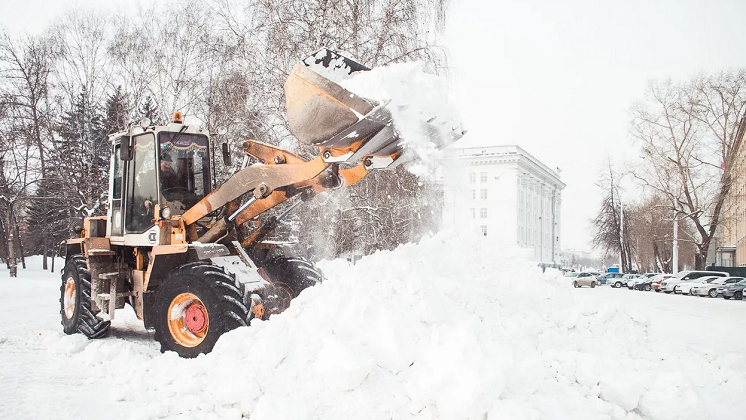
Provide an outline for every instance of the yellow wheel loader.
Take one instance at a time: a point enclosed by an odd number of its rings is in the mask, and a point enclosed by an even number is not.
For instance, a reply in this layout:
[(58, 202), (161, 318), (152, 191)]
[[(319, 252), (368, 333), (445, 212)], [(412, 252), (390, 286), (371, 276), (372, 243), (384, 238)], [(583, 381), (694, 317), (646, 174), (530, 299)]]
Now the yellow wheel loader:
[[(243, 146), (245, 156), (243, 168), (214, 190), (210, 134), (197, 127), (185, 125), (178, 111), (172, 123), (164, 126), (151, 125), (148, 121), (111, 136), (112, 154), (110, 167), (108, 215), (85, 218), (78, 237), (61, 243), (61, 252), (66, 258), (61, 287), (61, 318), (65, 334), (82, 333), (91, 338), (106, 337), (116, 310), (130, 304), (147, 329), (153, 329), (163, 351), (171, 350), (186, 358), (209, 352), (223, 333), (248, 324), (252, 318), (265, 319), (284, 310), (301, 291), (323, 280), (320, 272), (307, 260), (278, 253), (275, 245), (264, 239), (287, 213), (319, 192), (358, 182), (372, 170), (393, 168), (408, 158), (386, 105), (354, 95), (323, 75), (335, 70), (349, 74), (370, 69), (333, 51), (324, 48), (296, 65), (284, 85), (290, 131), (303, 143), (317, 146), (319, 155), (310, 161), (280, 148), (249, 139)], [(278, 216), (266, 217), (266, 211), (282, 203), (288, 208)], [(251, 222), (252, 229), (247, 235), (241, 227)], [(463, 133), (453, 132), (451, 141)]]

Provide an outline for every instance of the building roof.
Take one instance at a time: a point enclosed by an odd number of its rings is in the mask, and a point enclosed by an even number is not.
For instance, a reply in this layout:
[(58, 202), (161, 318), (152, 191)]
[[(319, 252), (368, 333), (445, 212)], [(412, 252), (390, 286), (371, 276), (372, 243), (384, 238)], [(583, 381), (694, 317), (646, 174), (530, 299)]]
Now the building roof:
[(479, 161), (492, 161), (495, 163), (502, 163), (508, 161), (513, 161), (517, 162), (518, 166), (522, 166), (530, 172), (538, 176), (542, 176), (547, 183), (555, 184), (558, 189), (563, 189), (566, 185), (560, 179), (560, 169), (552, 170), (518, 145), (500, 145), (498, 146), (454, 147), (451, 149), (455, 158), (466, 160)]

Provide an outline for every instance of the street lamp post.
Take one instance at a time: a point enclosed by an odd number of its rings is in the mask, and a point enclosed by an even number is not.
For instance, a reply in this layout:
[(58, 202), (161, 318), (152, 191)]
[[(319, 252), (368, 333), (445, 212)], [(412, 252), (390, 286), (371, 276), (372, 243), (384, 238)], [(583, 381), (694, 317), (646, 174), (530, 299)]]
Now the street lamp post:
[(673, 211), (674, 212), (673, 217), (673, 232), (672, 255), (673, 263), (672, 270), (672, 274), (676, 274), (678, 271), (678, 220), (677, 215), (678, 217), (678, 212), (676, 208), (674, 208)]

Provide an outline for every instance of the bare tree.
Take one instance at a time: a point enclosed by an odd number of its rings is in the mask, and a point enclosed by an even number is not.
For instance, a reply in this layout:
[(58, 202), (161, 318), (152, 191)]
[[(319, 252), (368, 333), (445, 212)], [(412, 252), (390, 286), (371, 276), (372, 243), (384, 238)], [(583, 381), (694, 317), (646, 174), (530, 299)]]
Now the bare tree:
[(599, 212), (593, 221), (594, 231), (593, 245), (601, 247), (608, 252), (614, 252), (618, 254), (624, 273), (632, 270), (631, 248), (630, 244), (631, 230), (629, 226), (630, 219), (629, 212), (629, 206), (625, 207), (619, 191), (619, 177), (612, 167), (611, 159), (609, 160), (596, 185), (604, 192), (603, 199)]
[(641, 142), (643, 158), (646, 163), (634, 174), (643, 185), (663, 195), (672, 209), (691, 223), (694, 228), (692, 239), (697, 248), (694, 265), (698, 269), (704, 268), (709, 247), (718, 227), (724, 202), (731, 189), (736, 157), (743, 140), (736, 135), (743, 120), (746, 107), (746, 70), (732, 73), (726, 72), (711, 76), (698, 78), (682, 84), (651, 82), (648, 88), (648, 102), (636, 104), (633, 110), (632, 135)]
[[(26, 199), (32, 191), (28, 188), (33, 184), (46, 178), (48, 170), (48, 149), (52, 133), (54, 111), (50, 99), (50, 93), (52, 86), (50, 79), (56, 62), (57, 52), (51, 39), (46, 37), (31, 37), (14, 40), (4, 33), (0, 37), (0, 81), (2, 88), (0, 99), (3, 110), (0, 120), (0, 136), (5, 146), (1, 152), (2, 172), (0, 182), (0, 193), (3, 197), (4, 215), (5, 221), (3, 230), (7, 244), (7, 255), (12, 277), (16, 274), (15, 262), (17, 249), (23, 262), (22, 244), (18, 228), (17, 214), (24, 215)], [(43, 263), (46, 269), (46, 258)]]
[(29, 164), (37, 167), (43, 177), (46, 170), (45, 148), (51, 136), (50, 123), (54, 118), (50, 103), (51, 77), (55, 64), (57, 52), (50, 38), (26, 38), (16, 42), (3, 32), (0, 36), (0, 79), (3, 87), (1, 100), (6, 107), (5, 117), (8, 124), (5, 128), (13, 131), (13, 137), (23, 136), (28, 144), (36, 149), (38, 165)]
[[(647, 271), (666, 272), (671, 273), (673, 268), (673, 214), (665, 198), (659, 195), (654, 195), (644, 199), (641, 203), (631, 206), (628, 211), (629, 215), (629, 227), (634, 244), (633, 249), (637, 259), (641, 261), (641, 268)], [(692, 241), (685, 239), (694, 236), (689, 223), (677, 223), (678, 237), (681, 238), (678, 249), (679, 261), (693, 261), (696, 249)]]

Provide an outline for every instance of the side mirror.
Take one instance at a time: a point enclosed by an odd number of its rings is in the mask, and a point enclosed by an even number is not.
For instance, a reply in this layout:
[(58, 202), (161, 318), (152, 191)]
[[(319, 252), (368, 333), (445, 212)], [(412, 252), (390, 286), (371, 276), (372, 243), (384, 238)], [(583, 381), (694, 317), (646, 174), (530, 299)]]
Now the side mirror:
[(222, 147), (223, 162), (226, 167), (230, 167), (231, 165), (231, 157), (228, 146), (227, 142), (223, 143), (222, 144), (221, 149)]
[(120, 160), (124, 161), (128, 161), (132, 160), (132, 149), (130, 144), (131, 136), (123, 136), (119, 138), (120, 154)]

